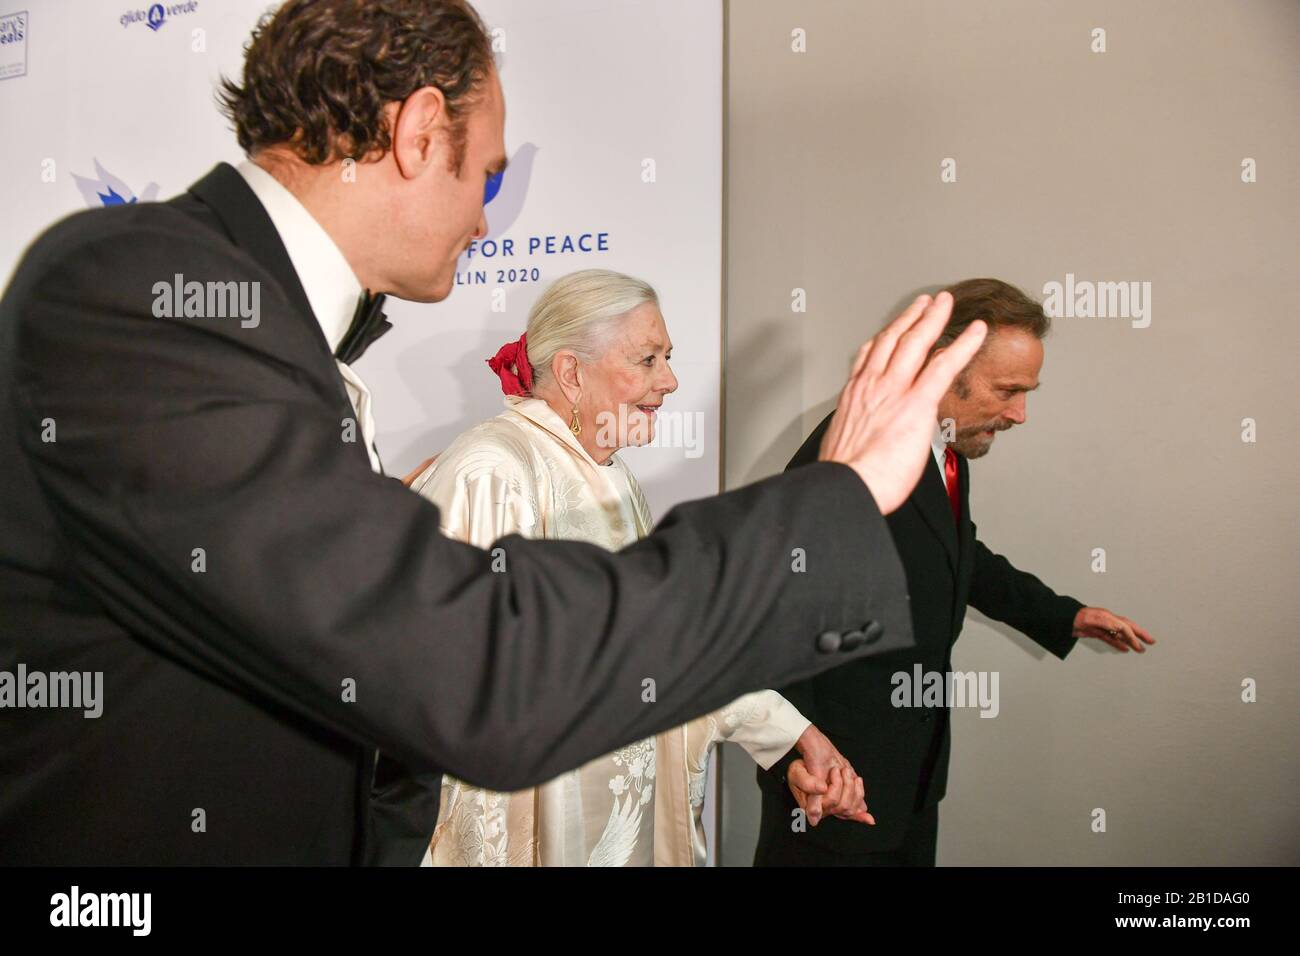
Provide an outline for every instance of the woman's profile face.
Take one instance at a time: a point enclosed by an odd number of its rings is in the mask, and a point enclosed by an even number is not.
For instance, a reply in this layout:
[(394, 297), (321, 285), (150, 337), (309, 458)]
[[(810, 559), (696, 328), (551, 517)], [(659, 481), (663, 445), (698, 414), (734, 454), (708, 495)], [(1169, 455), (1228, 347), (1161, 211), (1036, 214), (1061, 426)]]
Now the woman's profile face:
[(655, 303), (644, 303), (626, 314), (618, 325), (603, 356), (594, 362), (583, 366), (583, 389), (578, 408), (585, 446), (609, 452), (631, 445), (644, 445), (653, 440), (656, 414), (666, 395), (676, 390), (678, 382), (670, 367), (672, 345), (660, 310)]

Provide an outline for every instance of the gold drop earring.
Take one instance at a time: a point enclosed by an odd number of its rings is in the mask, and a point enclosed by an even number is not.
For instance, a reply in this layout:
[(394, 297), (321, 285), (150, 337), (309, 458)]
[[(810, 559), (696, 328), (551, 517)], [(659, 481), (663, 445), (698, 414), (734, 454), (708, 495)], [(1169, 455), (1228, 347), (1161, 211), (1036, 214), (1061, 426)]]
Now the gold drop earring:
[(581, 430), (581, 424), (579, 420), (578, 409), (576, 401), (572, 408), (572, 416), (569, 428), (575, 437), (580, 436)]

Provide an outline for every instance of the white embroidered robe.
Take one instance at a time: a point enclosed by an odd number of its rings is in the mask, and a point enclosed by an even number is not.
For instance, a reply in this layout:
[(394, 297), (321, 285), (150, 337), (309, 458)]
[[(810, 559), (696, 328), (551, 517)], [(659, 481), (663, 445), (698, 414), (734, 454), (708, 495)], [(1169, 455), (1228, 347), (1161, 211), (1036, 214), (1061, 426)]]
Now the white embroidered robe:
[[(512, 793), (489, 792), (446, 775), (443, 780), (439, 816), (426, 865), (598, 866), (703, 865), (706, 852), (702, 816), (708, 757), (714, 742), (727, 739), (739, 743), (766, 768), (788, 751), (809, 723), (789, 702), (771, 690), (746, 695), (722, 709), (652, 738), (635, 742), (535, 788)], [(533, 538), (577, 539), (617, 551), (652, 530), (650, 511), (639, 485), (616, 453), (607, 465), (596, 464), (563, 421), (543, 400), (510, 396), (504, 412), (463, 432), (411, 486), (440, 507), (444, 534), (484, 548), (510, 532)]]

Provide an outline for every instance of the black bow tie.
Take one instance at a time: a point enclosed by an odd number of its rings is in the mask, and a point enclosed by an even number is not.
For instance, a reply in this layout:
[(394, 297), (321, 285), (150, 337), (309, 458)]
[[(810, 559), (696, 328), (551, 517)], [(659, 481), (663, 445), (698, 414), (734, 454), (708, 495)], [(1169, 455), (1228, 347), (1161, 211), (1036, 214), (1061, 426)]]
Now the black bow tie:
[(350, 365), (358, 359), (372, 343), (392, 328), (382, 310), (386, 297), (385, 293), (373, 297), (368, 290), (360, 300), (349, 328), (335, 351), (335, 357), (345, 364)]

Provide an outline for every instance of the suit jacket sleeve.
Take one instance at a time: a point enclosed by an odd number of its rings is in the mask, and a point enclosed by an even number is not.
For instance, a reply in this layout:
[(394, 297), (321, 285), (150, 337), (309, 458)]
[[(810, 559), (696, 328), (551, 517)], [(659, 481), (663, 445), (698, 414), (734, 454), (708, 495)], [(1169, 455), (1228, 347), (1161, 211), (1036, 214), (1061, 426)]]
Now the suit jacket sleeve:
[[(274, 278), (242, 250), (200, 237), (182, 212), (91, 212), (53, 229), (29, 250), (0, 306), (0, 321), (15, 323), (14, 395), (25, 459), (43, 490), (87, 588), (137, 639), (209, 678), (378, 748), (413, 771), (444, 769), (477, 785), (504, 791), (535, 785), (626, 743), (678, 725), (753, 690), (785, 684), (878, 650), (820, 653), (817, 634), (878, 620), (895, 640), (911, 641), (904, 575), (887, 527), (862, 481), (845, 465), (826, 463), (671, 510), (653, 534), (617, 554), (584, 543), (501, 539), (508, 570), (495, 571), (490, 553), (443, 537), (436, 507), (370, 470), (366, 455), (343, 436), (337, 375), (322, 338), (292, 340), (291, 325), (304, 325)], [(155, 317), (155, 286), (176, 272), (193, 279), (260, 283), (260, 325), (245, 328), (238, 319)], [(793, 573), (791, 554), (804, 548), (812, 572)], [(656, 702), (641, 700), (646, 678), (657, 681)], [(41, 440), (46, 420), (57, 422), (57, 441)]]
[(1057, 594), (1034, 575), (1016, 568), (1004, 557), (993, 552), (975, 537), (975, 558), (968, 603), (989, 617), (1011, 625), (1059, 658), (1064, 659), (1077, 641), (1072, 635), (1074, 618), (1083, 603), (1071, 597)]
[[(833, 411), (821, 421), (796, 452), (786, 466), (786, 473), (817, 463), (821, 443), (833, 417)], [(793, 705), (815, 726), (818, 720), (817, 715), (815, 680), (808, 679), (781, 688), (781, 694)], [(791, 763), (800, 757), (793, 747), (767, 770), (784, 783)]]

